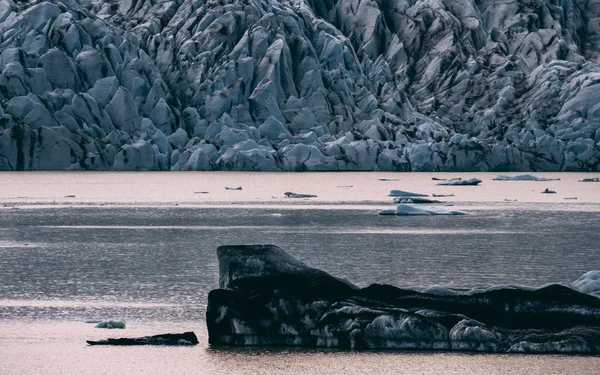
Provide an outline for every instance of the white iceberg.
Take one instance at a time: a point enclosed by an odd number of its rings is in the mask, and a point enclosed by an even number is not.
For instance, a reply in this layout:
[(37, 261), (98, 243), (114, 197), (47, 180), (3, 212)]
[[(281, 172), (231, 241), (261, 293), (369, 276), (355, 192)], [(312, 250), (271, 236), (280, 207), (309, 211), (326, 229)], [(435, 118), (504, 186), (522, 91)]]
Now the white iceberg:
[(492, 180), (501, 181), (549, 181), (560, 180), (560, 178), (551, 178), (537, 177), (533, 175), (529, 174), (525, 174), (521, 175), (513, 176), (503, 175), (499, 175), (495, 178)]
[(600, 297), (600, 270), (593, 270), (586, 273), (579, 278), (571, 284), (572, 288), (580, 292), (595, 295)]
[(399, 204), (396, 208), (392, 209), (385, 209), (380, 211), (378, 215), (396, 215), (400, 216), (419, 215), (465, 215), (466, 213), (462, 211), (454, 210), (448, 210), (443, 208), (433, 207), (417, 207), (413, 205), (407, 204)]
[(106, 321), (101, 321), (96, 324), (95, 328), (116, 329), (124, 329), (126, 326), (126, 322), (123, 320), (108, 320)]
[(581, 182), (600, 182), (600, 178), (599, 177), (596, 177), (592, 178), (584, 178), (578, 181)]

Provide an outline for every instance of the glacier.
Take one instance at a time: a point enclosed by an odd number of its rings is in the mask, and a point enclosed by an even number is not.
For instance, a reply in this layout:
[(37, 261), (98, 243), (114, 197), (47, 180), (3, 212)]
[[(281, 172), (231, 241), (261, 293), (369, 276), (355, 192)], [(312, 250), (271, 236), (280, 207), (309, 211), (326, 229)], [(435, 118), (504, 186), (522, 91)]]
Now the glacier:
[(0, 170), (264, 171), (599, 171), (600, 146), (600, 2), (596, 0), (323, 0), (0, 0)]
[(307, 265), (273, 245), (219, 246), (217, 253), (219, 264), (219, 288), (209, 292), (206, 319), (210, 346), (297, 346), (322, 348), (472, 351), (500, 353), (577, 353), (598, 354), (600, 350), (600, 301), (598, 297), (600, 271), (590, 271), (572, 284), (551, 284), (536, 288), (504, 286), (458, 290), (437, 287), (425, 289), (403, 289), (388, 285), (375, 284), (362, 288)]

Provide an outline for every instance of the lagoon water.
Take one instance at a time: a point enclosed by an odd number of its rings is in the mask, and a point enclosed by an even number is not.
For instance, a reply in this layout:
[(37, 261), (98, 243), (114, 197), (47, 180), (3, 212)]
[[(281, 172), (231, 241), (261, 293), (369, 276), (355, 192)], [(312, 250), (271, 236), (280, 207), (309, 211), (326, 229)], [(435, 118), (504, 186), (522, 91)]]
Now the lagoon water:
[[(331, 374), (508, 374), (598, 374), (600, 357), (507, 355), (406, 352), (353, 352), (280, 348), (209, 348), (204, 319), (207, 293), (218, 285), (216, 247), (225, 244), (273, 243), (313, 266), (363, 286), (376, 282), (415, 287), (439, 285), (466, 288), (505, 284), (539, 286), (552, 282), (571, 282), (587, 271), (600, 268), (600, 183), (576, 182), (589, 174), (535, 174), (546, 177), (561, 177), (561, 181), (535, 182), (491, 181), (495, 174), (482, 173), (463, 175), (484, 180), (478, 187), (437, 186), (431, 177), (457, 177), (453, 174), (334, 173), (273, 174), (259, 173), (2, 173), (0, 199), (0, 374), (261, 374), (282, 373)], [(377, 215), (377, 210), (393, 206), (387, 194), (393, 188), (429, 194), (455, 194), (441, 199), (470, 214), (465, 216), (394, 217)], [(201, 344), (190, 348), (148, 347), (88, 347), (84, 340), (111, 337), (130, 337), (194, 330)], [(84, 321), (98, 319), (126, 319), (126, 330), (101, 330)], [(286, 191), (315, 194), (318, 198), (302, 199), (283, 198)], [(558, 194), (540, 194), (547, 187)], [(243, 190), (225, 190), (240, 185)]]

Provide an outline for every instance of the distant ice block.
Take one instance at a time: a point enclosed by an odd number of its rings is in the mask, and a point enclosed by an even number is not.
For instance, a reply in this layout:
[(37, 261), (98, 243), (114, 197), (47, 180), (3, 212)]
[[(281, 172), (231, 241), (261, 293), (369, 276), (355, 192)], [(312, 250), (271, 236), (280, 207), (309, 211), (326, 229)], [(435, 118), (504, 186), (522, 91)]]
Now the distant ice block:
[(580, 182), (600, 182), (600, 178), (599, 177), (595, 177), (593, 178), (585, 178), (578, 181)]
[(427, 194), (423, 194), (410, 192), (399, 190), (391, 190), (388, 196), (397, 197), (425, 197), (429, 196)]
[(398, 198), (394, 198), (394, 203), (405, 204), (423, 204), (440, 203), (444, 203), (441, 201), (419, 197), (396, 197)]
[(433, 207), (419, 207), (409, 204), (400, 204), (394, 209), (386, 209), (379, 212), (380, 215), (396, 215), (400, 216), (421, 215), (465, 215), (466, 213), (462, 211), (453, 210), (449, 210), (441, 208)]
[(529, 174), (525, 174), (521, 175), (513, 176), (503, 175), (499, 175), (495, 178), (492, 180), (501, 181), (549, 181), (560, 180), (560, 178), (551, 178), (537, 177), (533, 175)]
[(308, 194), (297, 193), (291, 192), (285, 192), (284, 194), (286, 198), (310, 198), (317, 197), (316, 195)]
[(95, 328), (116, 329), (124, 329), (126, 326), (126, 322), (123, 320), (108, 320), (106, 321), (100, 321), (96, 324)]
[(437, 183), (437, 185), (448, 186), (475, 186), (479, 185), (482, 181), (481, 180), (477, 178), (473, 178), (464, 180), (460, 178), (453, 178), (455, 179), (451, 179), (443, 180)]

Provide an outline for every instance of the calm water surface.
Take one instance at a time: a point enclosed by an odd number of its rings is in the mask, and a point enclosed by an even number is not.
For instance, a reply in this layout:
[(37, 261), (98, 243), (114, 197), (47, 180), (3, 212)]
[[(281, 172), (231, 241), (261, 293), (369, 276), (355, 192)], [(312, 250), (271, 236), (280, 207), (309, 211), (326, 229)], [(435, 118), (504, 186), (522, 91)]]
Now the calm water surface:
[[(218, 271), (215, 250), (222, 244), (273, 243), (306, 262), (362, 286), (375, 282), (420, 287), (439, 285), (465, 288), (503, 284), (538, 286), (551, 282), (571, 282), (588, 270), (600, 268), (600, 184), (576, 183), (581, 175), (568, 175), (559, 182), (492, 182), (489, 174), (474, 175), (484, 180), (482, 187), (437, 187), (429, 174), (299, 174), (286, 176), (266, 174), (60, 174), (6, 174), (0, 174), (5, 189), (0, 194), (0, 369), (0, 374), (204, 373), (209, 374), (295, 373), (460, 374), (598, 374), (599, 357), (558, 356), (482, 355), (442, 353), (351, 352), (280, 349), (209, 349), (204, 319), (207, 293), (217, 286)], [(445, 199), (470, 213), (460, 217), (378, 217), (377, 210), (390, 205), (386, 193), (391, 189), (456, 195)], [(156, 334), (194, 330), (202, 343), (194, 348), (102, 348), (85, 346), (85, 339)], [(125, 319), (128, 323), (126, 330), (96, 330), (86, 319)], [(284, 191), (315, 193), (318, 199), (293, 201), (281, 198)], [(553, 197), (538, 193), (549, 185), (559, 193)], [(226, 191), (223, 186), (244, 186), (242, 191)], [(383, 177), (394, 177), (400, 181), (378, 181)], [(265, 189), (252, 189), (259, 180)], [(193, 194), (206, 189), (209, 194)]]

